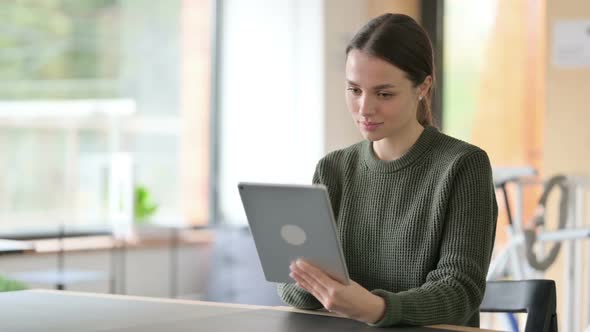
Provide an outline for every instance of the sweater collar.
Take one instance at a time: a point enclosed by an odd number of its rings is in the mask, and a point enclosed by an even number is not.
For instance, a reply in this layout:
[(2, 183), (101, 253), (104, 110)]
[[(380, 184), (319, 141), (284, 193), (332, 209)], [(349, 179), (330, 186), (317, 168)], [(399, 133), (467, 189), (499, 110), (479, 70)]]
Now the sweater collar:
[(363, 158), (367, 167), (372, 170), (382, 173), (392, 173), (407, 167), (418, 159), (430, 148), (434, 139), (438, 133), (438, 131), (435, 127), (429, 126), (425, 126), (424, 130), (409, 151), (399, 158), (391, 161), (380, 160), (375, 154), (373, 148), (373, 143), (369, 141), (363, 142)]

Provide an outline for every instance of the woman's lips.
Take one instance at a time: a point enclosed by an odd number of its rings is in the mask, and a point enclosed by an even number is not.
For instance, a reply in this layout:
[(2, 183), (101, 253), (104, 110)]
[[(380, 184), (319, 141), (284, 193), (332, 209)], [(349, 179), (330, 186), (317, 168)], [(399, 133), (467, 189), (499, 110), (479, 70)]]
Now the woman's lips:
[(379, 126), (383, 124), (384, 123), (370, 122), (364, 122), (360, 121), (360, 123), (363, 129), (367, 131), (372, 131), (376, 130)]

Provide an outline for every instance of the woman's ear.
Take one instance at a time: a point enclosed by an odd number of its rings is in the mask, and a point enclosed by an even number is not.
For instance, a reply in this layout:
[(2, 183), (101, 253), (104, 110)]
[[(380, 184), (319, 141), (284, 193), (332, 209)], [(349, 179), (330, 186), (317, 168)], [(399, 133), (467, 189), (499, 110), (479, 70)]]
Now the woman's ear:
[(432, 85), (433, 80), (432, 77), (433, 76), (428, 75), (424, 80), (418, 87), (420, 91), (420, 95), (423, 98), (427, 96)]

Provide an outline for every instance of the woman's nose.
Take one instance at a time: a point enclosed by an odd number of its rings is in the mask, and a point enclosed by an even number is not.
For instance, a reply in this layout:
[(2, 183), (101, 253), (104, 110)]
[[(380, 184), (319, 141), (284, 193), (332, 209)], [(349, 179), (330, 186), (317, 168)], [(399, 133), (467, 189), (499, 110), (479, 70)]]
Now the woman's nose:
[(372, 101), (366, 96), (364, 96), (359, 99), (359, 114), (365, 116), (369, 115), (374, 114), (374, 106)]

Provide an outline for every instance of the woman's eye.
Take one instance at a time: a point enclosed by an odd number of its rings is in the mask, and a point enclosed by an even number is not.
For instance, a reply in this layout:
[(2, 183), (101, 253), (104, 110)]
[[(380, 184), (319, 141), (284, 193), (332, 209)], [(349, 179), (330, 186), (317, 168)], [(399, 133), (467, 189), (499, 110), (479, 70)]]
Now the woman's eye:
[(346, 89), (355, 95), (359, 95), (361, 94), (361, 90), (358, 88), (352, 87), (350, 87)]
[(395, 94), (383, 92), (379, 92), (381, 93), (378, 93), (378, 97), (379, 97), (383, 99), (389, 99), (395, 96), (393, 95)]

